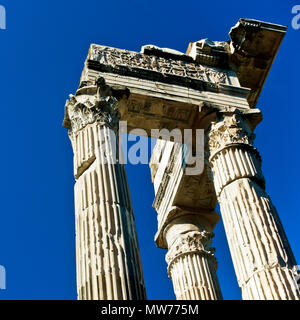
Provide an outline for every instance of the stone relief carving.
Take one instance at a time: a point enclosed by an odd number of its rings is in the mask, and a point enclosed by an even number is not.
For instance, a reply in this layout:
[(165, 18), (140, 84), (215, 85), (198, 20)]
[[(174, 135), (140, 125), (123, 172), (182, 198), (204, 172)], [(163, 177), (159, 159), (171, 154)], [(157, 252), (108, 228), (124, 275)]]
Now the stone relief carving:
[(246, 144), (252, 146), (255, 136), (248, 124), (244, 121), (242, 114), (236, 113), (226, 113), (220, 115), (220, 120), (212, 123), (211, 128), (208, 134), (208, 143), (210, 151), (210, 154), (212, 154), (218, 150), (228, 145), (237, 143)]
[(116, 99), (111, 97), (107, 97), (99, 99), (93, 96), (82, 96), (78, 97), (71, 95), (69, 99), (66, 104), (66, 108), (68, 115), (68, 119), (64, 123), (65, 127), (69, 128), (70, 132), (74, 133), (78, 131), (84, 127), (88, 124), (96, 122), (105, 122), (113, 127), (117, 121), (116, 118), (118, 119), (117, 112), (116, 103)]
[(99, 77), (93, 85), (86, 81), (82, 82), (75, 96), (70, 94), (70, 100), (67, 100), (65, 107), (65, 118), (63, 124), (64, 127), (69, 129), (69, 134), (77, 132), (89, 124), (96, 122), (101, 122), (111, 127), (112, 129), (117, 130), (120, 116), (119, 114), (118, 105), (123, 96), (130, 95), (125, 89), (115, 89), (105, 84), (104, 78)]
[(212, 258), (215, 264), (216, 260), (214, 256), (215, 248), (210, 248), (210, 245), (214, 236), (213, 232), (208, 232), (204, 230), (200, 232), (196, 231), (190, 232), (186, 234), (180, 235), (176, 241), (171, 247), (166, 255), (166, 261), (169, 265), (174, 262), (174, 260), (183, 255), (192, 253), (196, 253), (208, 256)]
[(138, 68), (152, 71), (156, 71), (161, 73), (193, 78), (218, 84), (221, 83), (229, 83), (227, 73), (212, 67), (205, 67), (197, 63), (160, 57), (124, 50), (101, 46), (94, 45), (91, 50), (90, 59), (101, 63), (102, 64), (116, 66), (124, 66)]

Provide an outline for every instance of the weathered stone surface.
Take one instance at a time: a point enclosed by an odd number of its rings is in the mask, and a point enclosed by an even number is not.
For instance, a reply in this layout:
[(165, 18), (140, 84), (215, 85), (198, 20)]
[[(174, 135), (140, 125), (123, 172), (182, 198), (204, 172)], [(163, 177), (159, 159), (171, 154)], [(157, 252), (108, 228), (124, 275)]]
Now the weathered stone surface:
[[(154, 80), (165, 77), (165, 79), (161, 82), (172, 81), (176, 81), (176, 76), (178, 76), (179, 85), (182, 85), (182, 81), (181, 77), (195, 79), (218, 84), (219, 83), (229, 83), (230, 81), (228, 75), (225, 70), (219, 70), (212, 67), (209, 67), (196, 63), (191, 59), (191, 61), (184, 61), (189, 59), (177, 54), (156, 49), (148, 50), (149, 54), (145, 54), (96, 45), (92, 45), (90, 50), (89, 65), (97, 69), (97, 67), (103, 71), (120, 74), (124, 73), (141, 78), (145, 77)], [(165, 54), (168, 58), (162, 56)]]
[(175, 50), (149, 45), (142, 47), (141, 53), (92, 44), (83, 69), (79, 89), (66, 103), (64, 125), (68, 129), (74, 152), (75, 200), (78, 298), (83, 299), (146, 299), (145, 290), (132, 209), (124, 167), (119, 163), (118, 144), (109, 133), (118, 131), (118, 120), (126, 120), (128, 131), (138, 128), (144, 129), (150, 137), (152, 129), (178, 130), (181, 135), (185, 129), (201, 129), (205, 131), (206, 137), (203, 153), (203, 170), (197, 175), (188, 175), (189, 165), (183, 160), (188, 150), (191, 156), (200, 142), (193, 142), (190, 150), (174, 139), (170, 142), (159, 132), (157, 136), (165, 140), (158, 140), (152, 155), (150, 165), (155, 192), (154, 207), (157, 211), (158, 229), (155, 239), (157, 246), (168, 250), (166, 257), (169, 275), (172, 280), (177, 299), (197, 299), (202, 300), (223, 299), (216, 274), (217, 262), (212, 245), (213, 230), (219, 219), (215, 210), (218, 200), (237, 277), (244, 299), (300, 299), (298, 286), (295, 281), (294, 270), (296, 263), (279, 219), (277, 212), (265, 190), (265, 182), (261, 169), (261, 160), (258, 152), (253, 146), (255, 128), (262, 119), (261, 111), (255, 108), (260, 93), (284, 35), (287, 27), (249, 19), (241, 19), (230, 31), (231, 41), (214, 41), (203, 39), (190, 44), (185, 54)]
[(124, 166), (119, 163), (118, 142), (113, 134), (118, 128), (119, 113), (118, 104), (129, 95), (126, 90), (110, 88), (100, 78), (95, 84), (82, 86), (77, 92), (66, 104), (66, 113), (64, 123), (68, 128), (74, 151), (75, 198), (76, 246), (77, 282), (78, 300), (127, 300), (146, 299), (143, 275), (133, 213)]
[[(212, 231), (220, 217), (214, 211), (216, 204), (216, 198), (211, 179), (207, 166), (203, 174), (194, 176), (189, 176), (185, 174), (182, 160), (184, 151), (181, 144), (158, 140), (153, 152), (150, 163), (156, 196), (153, 205), (158, 215), (158, 231), (155, 237), (157, 247), (169, 249), (166, 257), (169, 275), (173, 282), (174, 290), (178, 300), (210, 300), (223, 299), (216, 274), (217, 264), (213, 251), (210, 247), (213, 235)], [(163, 157), (158, 166), (157, 159)]]
[(248, 101), (251, 108), (255, 107), (262, 89), (274, 60), (284, 36), (287, 28), (286, 26), (278, 25), (251, 19), (240, 19), (236, 25), (231, 29), (229, 33), (231, 40), (226, 42), (214, 41), (207, 39), (203, 39), (199, 41), (190, 43), (186, 53), (199, 63), (220, 68), (232, 70), (233, 74), (238, 78), (236, 80), (241, 86), (252, 89), (248, 96)]
[(215, 249), (210, 247), (213, 236), (212, 229), (210, 224), (201, 213), (190, 212), (174, 206), (171, 210), (174, 217), (164, 230), (164, 234), (168, 247), (168, 252), (166, 256), (166, 261), (168, 264), (168, 269), (169, 277), (172, 279), (175, 293), (178, 300), (216, 300), (223, 299), (216, 274), (217, 264), (214, 254)]
[(278, 25), (251, 19), (240, 19), (238, 23), (232, 28), (229, 34), (231, 38), (230, 47), (231, 64), (237, 75), (241, 85), (251, 89), (251, 92), (248, 97), (248, 102), (251, 107), (255, 107), (268, 74), (287, 30), (287, 26)]
[(254, 133), (247, 116), (234, 112), (227, 113), (216, 113), (216, 119), (211, 124), (208, 134), (208, 146), (210, 154), (209, 160), (211, 165), (214, 183), (220, 206), (224, 224), (239, 285), (241, 287), (243, 299), (248, 299), (262, 300), (266, 299), (277, 300), (300, 300), (300, 291), (295, 281), (293, 270), (296, 263), (276, 210), (264, 189), (265, 183), (261, 170), (261, 161), (258, 152), (253, 146)]

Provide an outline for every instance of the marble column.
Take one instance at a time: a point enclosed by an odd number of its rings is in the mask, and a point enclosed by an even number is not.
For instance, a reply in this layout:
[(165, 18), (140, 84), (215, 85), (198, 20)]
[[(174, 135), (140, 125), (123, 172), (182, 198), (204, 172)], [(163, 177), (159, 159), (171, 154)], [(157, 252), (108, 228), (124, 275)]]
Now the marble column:
[(295, 281), (293, 268), (297, 265), (276, 210), (265, 190), (265, 183), (261, 168), (261, 160), (258, 152), (253, 146), (254, 135), (253, 131), (255, 126), (252, 122), (253, 116), (234, 109), (222, 112), (218, 112), (214, 121), (211, 125), (208, 135), (208, 144), (210, 155), (209, 161), (211, 166), (216, 193), (219, 201), (222, 216), (235, 270), (243, 299), (250, 300), (299, 300), (300, 296), (299, 289)]
[(96, 83), (82, 82), (75, 96), (71, 95), (66, 104), (64, 126), (68, 129), (74, 152), (75, 196), (76, 244), (77, 286), (78, 300), (135, 300), (146, 299), (145, 287), (132, 207), (124, 165), (119, 163), (119, 143), (118, 138), (119, 104), (125, 103), (129, 93), (126, 89), (113, 89), (106, 85), (103, 79), (99, 78)]
[[(168, 273), (173, 283), (174, 290), (177, 300), (214, 300), (223, 299), (216, 274), (217, 266), (217, 262), (214, 255), (215, 249), (210, 247), (212, 241), (213, 235), (212, 231), (209, 225), (200, 215), (184, 213), (182, 211), (182, 215), (174, 219), (169, 223), (164, 232), (168, 248), (168, 252), (166, 256), (166, 260), (168, 264)], [(181, 209), (176, 208), (177, 211)]]

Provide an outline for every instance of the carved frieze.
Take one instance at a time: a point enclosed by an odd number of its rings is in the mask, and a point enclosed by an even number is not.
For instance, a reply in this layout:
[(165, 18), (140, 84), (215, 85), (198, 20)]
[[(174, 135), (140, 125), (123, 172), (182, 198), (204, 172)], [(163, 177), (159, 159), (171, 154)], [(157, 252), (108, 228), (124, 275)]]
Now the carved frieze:
[(228, 84), (229, 82), (227, 73), (216, 68), (204, 66), (198, 63), (181, 60), (179, 60), (151, 55), (108, 47), (96, 45), (92, 45), (89, 58), (90, 60), (99, 62), (100, 64), (113, 66), (111, 67), (124, 66), (147, 71), (154, 71), (162, 74), (179, 76), (187, 78), (191, 78), (217, 84), (221, 83)]

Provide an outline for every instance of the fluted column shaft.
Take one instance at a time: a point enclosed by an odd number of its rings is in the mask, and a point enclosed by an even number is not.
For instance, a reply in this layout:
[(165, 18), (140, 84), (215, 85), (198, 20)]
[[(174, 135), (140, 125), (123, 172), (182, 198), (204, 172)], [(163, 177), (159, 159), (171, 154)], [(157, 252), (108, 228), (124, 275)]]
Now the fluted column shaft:
[[(134, 218), (124, 166), (119, 163), (118, 126), (118, 114), (117, 109), (118, 99), (99, 93), (99, 85), (80, 88), (75, 97), (71, 97), (66, 106), (66, 117), (64, 123), (68, 128), (74, 152), (75, 192), (76, 246), (77, 282), (78, 300), (125, 300), (146, 299), (142, 268), (135, 226)], [(101, 90), (106, 85), (102, 84)]]
[(212, 170), (214, 183), (219, 202), (225, 229), (239, 285), (241, 287), (243, 299), (252, 300), (279, 300), (283, 299), (294, 300), (300, 298), (299, 289), (295, 281), (293, 269), (296, 264), (294, 257), (276, 210), (265, 190), (265, 184), (261, 169), (261, 162), (259, 154), (253, 146), (254, 136), (252, 132), (251, 123), (244, 115), (234, 112), (218, 114), (217, 120), (211, 126), (209, 134), (210, 164)]
[(214, 249), (210, 247), (213, 235), (213, 233), (206, 230), (203, 224), (199, 225), (199, 220), (195, 215), (189, 216), (185, 215), (171, 222), (166, 231), (166, 237), (168, 245), (168, 252), (166, 256), (166, 260), (168, 264), (168, 273), (173, 283), (174, 290), (177, 300), (215, 300), (222, 299), (222, 296), (216, 273), (217, 266), (217, 262), (214, 256)]

